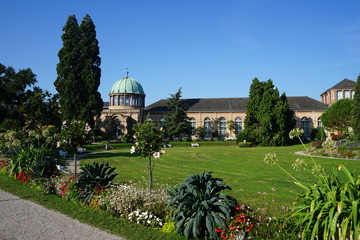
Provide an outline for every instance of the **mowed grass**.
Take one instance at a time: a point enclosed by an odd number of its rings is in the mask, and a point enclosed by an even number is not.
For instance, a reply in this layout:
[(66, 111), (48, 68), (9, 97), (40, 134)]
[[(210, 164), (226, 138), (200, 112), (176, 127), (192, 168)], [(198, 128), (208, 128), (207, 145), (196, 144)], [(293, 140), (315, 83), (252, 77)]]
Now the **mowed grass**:
[[(263, 162), (264, 157), (266, 153), (273, 152), (277, 154), (280, 164), (295, 177), (300, 181), (310, 183), (314, 182), (314, 177), (306, 171), (297, 172), (292, 169), (291, 164), (298, 158), (302, 158), (308, 163), (311, 169), (312, 163), (310, 157), (296, 155), (295, 152), (303, 150), (301, 145), (285, 147), (269, 147), (239, 148), (234, 145), (221, 146), (215, 144), (202, 146), (200, 142), (200, 148), (193, 148), (189, 146), (176, 146), (166, 149), (167, 154), (157, 159), (152, 159), (155, 166), (153, 174), (155, 186), (166, 185), (173, 187), (183, 182), (186, 176), (204, 171), (214, 171), (213, 177), (223, 178), (225, 183), (233, 189), (226, 193), (237, 198), (240, 203), (245, 203), (257, 208), (266, 208), (271, 212), (277, 212), (284, 206), (290, 207), (295, 200), (297, 195), (302, 190), (294, 184), (291, 178), (277, 167), (268, 165)], [(128, 148), (122, 149), (90, 155), (85, 157), (81, 160), (81, 164), (90, 163), (94, 161), (101, 162), (105, 161), (110, 162), (110, 166), (115, 167), (118, 174), (115, 181), (120, 182), (129, 180), (134, 181), (143, 186), (146, 186), (147, 172), (147, 159), (140, 158), (138, 154), (131, 154)], [(345, 164), (350, 171), (360, 174), (360, 161), (318, 158), (314, 158), (316, 162), (323, 166), (329, 172), (340, 164)]]

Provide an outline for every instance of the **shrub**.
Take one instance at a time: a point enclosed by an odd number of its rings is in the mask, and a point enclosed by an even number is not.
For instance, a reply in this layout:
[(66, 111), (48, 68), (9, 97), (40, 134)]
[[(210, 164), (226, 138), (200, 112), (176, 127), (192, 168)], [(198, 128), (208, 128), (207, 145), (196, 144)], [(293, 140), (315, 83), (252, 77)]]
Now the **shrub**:
[(125, 184), (115, 185), (107, 189), (103, 196), (101, 196), (101, 203), (102, 207), (110, 213), (114, 215), (126, 218), (133, 212), (139, 210), (143, 212), (147, 212), (151, 213), (155, 215), (160, 219), (164, 219), (166, 214), (166, 207), (165, 202), (166, 196), (165, 189), (163, 188), (156, 189), (151, 192), (151, 195), (146, 189), (138, 188), (130, 184)]
[(252, 147), (252, 143), (250, 142), (239, 142), (238, 145), (239, 148), (243, 148)]
[(93, 165), (87, 164), (81, 168), (82, 170), (76, 183), (76, 186), (80, 193), (78, 198), (82, 199), (85, 204), (92, 198), (94, 194), (98, 194), (106, 188), (109, 187), (111, 182), (117, 175), (114, 171), (116, 168), (109, 167), (109, 163), (101, 163), (93, 162)]
[(214, 228), (219, 227), (226, 228), (226, 219), (230, 218), (231, 210), (237, 204), (235, 199), (220, 192), (224, 190), (231, 190), (231, 188), (224, 183), (222, 179), (212, 177), (212, 172), (204, 172), (199, 175), (196, 174), (188, 176), (179, 188), (168, 188), (169, 199), (168, 206), (171, 206), (171, 214), (176, 224), (176, 232), (185, 235), (186, 238), (196, 238), (217, 239), (217, 234)]

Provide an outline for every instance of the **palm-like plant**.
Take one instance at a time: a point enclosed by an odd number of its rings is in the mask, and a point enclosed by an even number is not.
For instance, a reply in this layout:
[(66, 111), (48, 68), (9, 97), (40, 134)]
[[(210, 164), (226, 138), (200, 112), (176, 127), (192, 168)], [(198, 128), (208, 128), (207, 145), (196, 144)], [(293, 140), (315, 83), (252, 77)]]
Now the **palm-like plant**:
[(226, 229), (225, 219), (230, 218), (231, 209), (235, 207), (236, 203), (235, 199), (220, 192), (227, 189), (230, 190), (232, 189), (224, 183), (222, 179), (212, 177), (212, 172), (202, 172), (200, 175), (196, 174), (188, 176), (182, 184), (177, 188), (168, 188), (169, 200), (168, 204), (171, 208), (171, 213), (176, 224), (176, 229), (177, 233), (185, 235), (188, 238), (197, 238), (216, 239), (218, 236), (214, 229), (220, 225), (223, 229)]
[(83, 200), (85, 204), (93, 197), (94, 193), (99, 192), (110, 186), (111, 181), (117, 176), (117, 173), (113, 173), (116, 168), (111, 168), (108, 162), (102, 163), (93, 162), (93, 164), (85, 164), (85, 166), (81, 168), (82, 170), (76, 183), (77, 187), (80, 192), (79, 198)]

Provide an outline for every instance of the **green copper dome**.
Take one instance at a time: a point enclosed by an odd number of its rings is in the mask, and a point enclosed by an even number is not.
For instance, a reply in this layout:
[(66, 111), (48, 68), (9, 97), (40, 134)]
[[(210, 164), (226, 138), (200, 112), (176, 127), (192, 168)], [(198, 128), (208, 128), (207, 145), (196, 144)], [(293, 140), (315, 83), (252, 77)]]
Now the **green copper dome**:
[(144, 91), (140, 83), (129, 77), (125, 77), (115, 82), (110, 92), (110, 94), (125, 93), (136, 94), (140, 94), (145, 95)]

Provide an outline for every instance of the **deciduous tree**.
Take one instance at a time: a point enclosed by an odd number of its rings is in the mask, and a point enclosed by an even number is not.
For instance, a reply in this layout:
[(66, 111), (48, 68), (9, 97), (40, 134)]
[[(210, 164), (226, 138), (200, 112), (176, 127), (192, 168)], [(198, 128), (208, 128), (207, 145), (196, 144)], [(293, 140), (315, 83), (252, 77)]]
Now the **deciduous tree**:
[(351, 115), (353, 107), (353, 100), (346, 98), (345, 99), (341, 99), (337, 101), (331, 105), (329, 107), (321, 116), (321, 120), (323, 124), (326, 129), (332, 131), (330, 130), (340, 131), (341, 135), (346, 136), (348, 136), (349, 132), (349, 128), (351, 124)]

